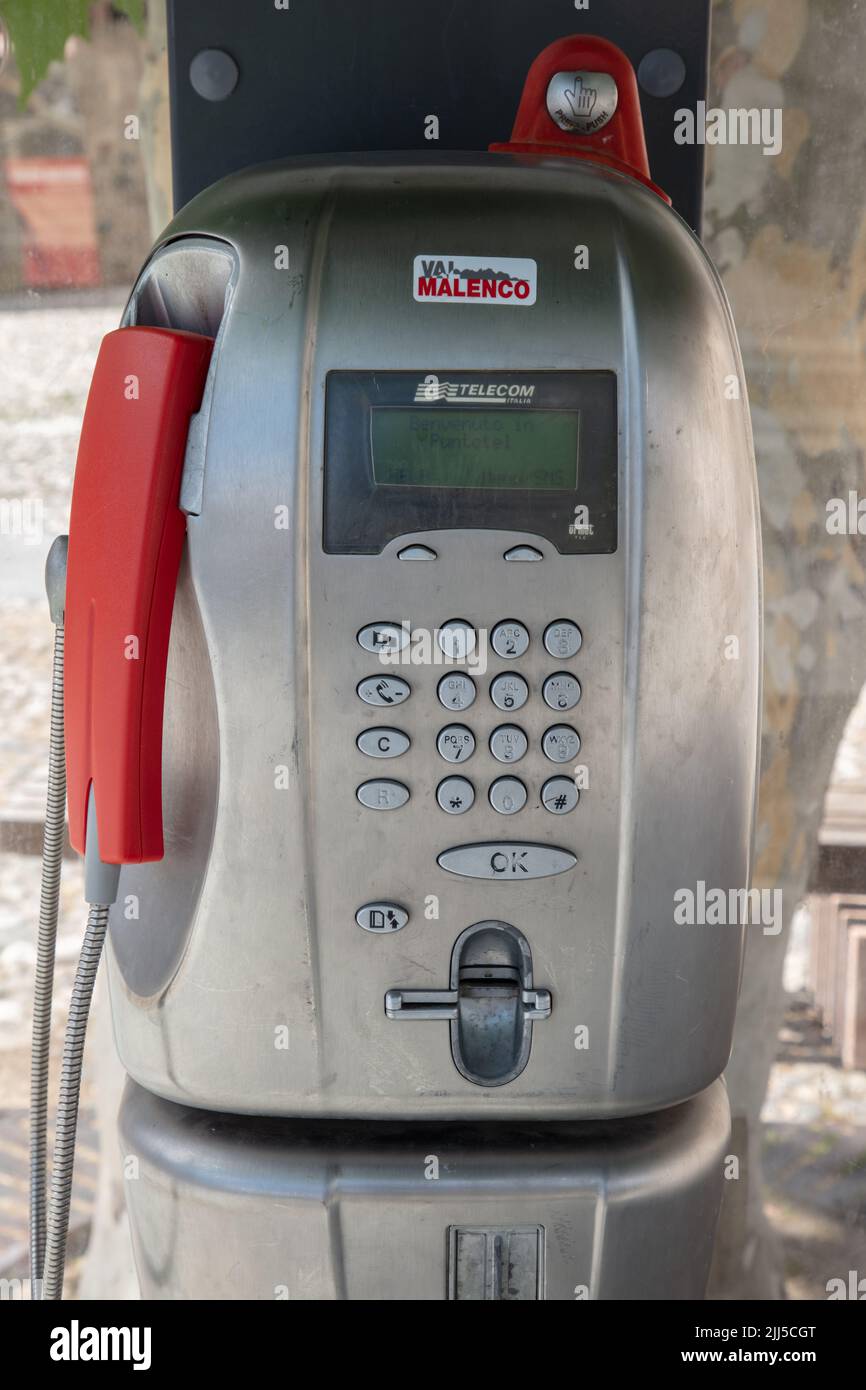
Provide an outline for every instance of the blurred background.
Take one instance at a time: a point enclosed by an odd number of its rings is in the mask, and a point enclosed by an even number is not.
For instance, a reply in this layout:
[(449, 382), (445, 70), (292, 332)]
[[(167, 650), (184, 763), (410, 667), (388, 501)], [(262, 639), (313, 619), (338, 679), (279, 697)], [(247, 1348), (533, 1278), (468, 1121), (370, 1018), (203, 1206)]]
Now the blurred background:
[[(766, 609), (763, 748), (755, 884), (782, 891), (786, 922), (776, 938), (751, 927), (734, 1052), (728, 1074), (738, 1175), (726, 1184), (711, 1297), (825, 1299), (831, 1280), (866, 1279), (866, 551), (862, 535), (829, 533), (827, 502), (866, 494), (866, 111), (862, 98), (866, 10), (848, 0), (718, 0), (714, 7), (710, 103), (718, 106), (783, 108), (785, 137), (779, 157), (766, 158), (759, 147), (710, 147), (704, 238), (728, 288), (743, 347), (756, 437), (764, 532)], [(164, 10), (159, 0), (63, 5), (0, 1), (0, 673), (0, 1279), (26, 1275), (29, 1036), (46, 766), (52, 631), (43, 589), (44, 559), (53, 536), (66, 530), (77, 439), (92, 368), (102, 334), (117, 326), (127, 292), (171, 208)], [(112, 1125), (122, 1077), (113, 1055), (106, 1001), (98, 996), (90, 1039), (73, 1207), (67, 1297), (136, 1296)], [(84, 920), (79, 863), (71, 856), (65, 864), (55, 1009), (56, 1063)], [(77, 13), (79, 34), (64, 21)]]

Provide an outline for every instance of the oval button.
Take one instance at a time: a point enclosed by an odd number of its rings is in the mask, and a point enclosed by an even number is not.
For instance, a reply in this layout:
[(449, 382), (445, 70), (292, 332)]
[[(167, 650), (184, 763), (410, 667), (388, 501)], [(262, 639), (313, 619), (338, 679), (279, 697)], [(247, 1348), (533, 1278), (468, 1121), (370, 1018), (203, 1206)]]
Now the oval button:
[(411, 692), (409, 684), (398, 676), (374, 676), (363, 679), (357, 687), (357, 693), (361, 700), (371, 706), (387, 706), (400, 704), (408, 698)]
[(511, 562), (535, 562), (543, 560), (543, 555), (540, 551), (533, 547), (528, 545), (519, 545), (511, 548), (504, 553), (504, 560)]
[(409, 642), (409, 633), (405, 627), (391, 622), (380, 622), (365, 626), (357, 634), (358, 644), (366, 651), (374, 654), (399, 652), (403, 650)]
[(368, 728), (358, 735), (356, 743), (360, 751), (368, 756), (378, 758), (392, 758), (400, 756), (409, 749), (411, 741), (408, 735), (394, 728)]
[(389, 810), (398, 809), (408, 802), (410, 794), (408, 788), (399, 782), (383, 779), (367, 781), (357, 788), (356, 795), (361, 804), (370, 809), (383, 810)]
[(570, 851), (554, 847), (523, 842), (503, 841), (458, 846), (444, 851), (437, 858), (438, 865), (449, 873), (470, 878), (516, 882), (551, 876), (570, 870), (577, 862), (577, 857)]
[(397, 904), (389, 902), (374, 902), (360, 907), (355, 914), (355, 920), (362, 929), (375, 934), (394, 932), (403, 928), (409, 922), (409, 913)]
[(420, 544), (414, 544), (405, 547), (398, 552), (398, 558), (402, 561), (432, 561), (438, 558), (436, 551), (426, 545)]

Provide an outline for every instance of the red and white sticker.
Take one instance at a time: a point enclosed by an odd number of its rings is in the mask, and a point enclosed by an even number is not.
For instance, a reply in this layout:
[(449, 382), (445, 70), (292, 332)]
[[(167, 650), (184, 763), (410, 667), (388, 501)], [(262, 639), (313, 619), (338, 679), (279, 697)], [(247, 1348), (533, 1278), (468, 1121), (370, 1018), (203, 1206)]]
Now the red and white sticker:
[(416, 302), (479, 305), (503, 305), (513, 307), (530, 306), (536, 302), (537, 264), (533, 259), (478, 256), (429, 255), (415, 256), (413, 270), (413, 294)]

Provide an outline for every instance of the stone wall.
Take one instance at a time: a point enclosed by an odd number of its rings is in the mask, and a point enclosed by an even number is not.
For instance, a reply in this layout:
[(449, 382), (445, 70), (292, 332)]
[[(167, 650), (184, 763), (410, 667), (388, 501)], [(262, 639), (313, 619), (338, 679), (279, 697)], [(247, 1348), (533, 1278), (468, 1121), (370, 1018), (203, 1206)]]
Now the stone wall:
[(89, 167), (92, 188), (94, 232), (103, 286), (128, 286), (134, 278), (151, 243), (142, 139), (126, 139), (126, 117), (140, 115), (140, 87), (144, 66), (142, 41), (130, 24), (98, 7), (94, 12), (91, 40), (69, 39), (64, 64), (55, 63), (21, 110), (18, 105), (18, 76), (12, 59), (0, 71), (0, 293), (13, 293), (23, 288), (21, 219), (6, 192), (3, 165), (7, 158), (83, 156)]

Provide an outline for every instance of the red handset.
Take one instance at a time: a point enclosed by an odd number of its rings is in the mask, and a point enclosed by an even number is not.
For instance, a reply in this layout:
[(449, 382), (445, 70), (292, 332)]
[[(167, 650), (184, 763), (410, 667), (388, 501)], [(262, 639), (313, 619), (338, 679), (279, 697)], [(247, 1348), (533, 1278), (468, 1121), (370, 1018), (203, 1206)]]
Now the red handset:
[(207, 336), (158, 328), (128, 327), (109, 333), (101, 343), (83, 422), (74, 481), (69, 534), (65, 629), (65, 719), (69, 829), (71, 845), (84, 854), (88, 795), (95, 792), (100, 860), (115, 864), (159, 860), (163, 854), (161, 760), (165, 679), (172, 610), (187, 520), (177, 504), (190, 417), (200, 405), (213, 344)]

